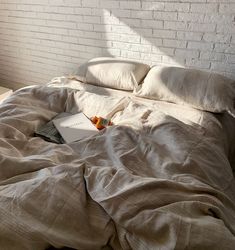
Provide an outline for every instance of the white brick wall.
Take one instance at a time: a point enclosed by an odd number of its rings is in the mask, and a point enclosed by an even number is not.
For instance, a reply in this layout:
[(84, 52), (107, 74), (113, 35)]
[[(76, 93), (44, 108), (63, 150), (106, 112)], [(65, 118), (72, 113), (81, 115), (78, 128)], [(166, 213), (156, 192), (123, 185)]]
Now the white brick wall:
[(93, 57), (100, 56), (116, 56), (138, 60), (151, 64), (177, 65), (214, 71), (235, 78), (235, 0), (165, 0), (161, 1), (137, 0), (45, 0), (38, 1), (33, 0), (0, 0), (0, 85), (16, 88), (25, 84), (41, 84), (49, 81), (52, 77), (72, 73), (78, 65)]

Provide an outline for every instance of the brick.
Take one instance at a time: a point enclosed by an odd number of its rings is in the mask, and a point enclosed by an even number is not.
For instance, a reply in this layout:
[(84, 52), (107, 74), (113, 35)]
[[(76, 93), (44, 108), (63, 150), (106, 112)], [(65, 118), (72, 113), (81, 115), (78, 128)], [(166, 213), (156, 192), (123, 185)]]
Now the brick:
[(74, 12), (74, 8), (70, 7), (66, 7), (68, 6), (64, 7), (65, 6), (62, 7), (58, 6), (60, 7), (57, 7), (57, 11), (58, 13), (69, 14), (73, 14)]
[(152, 37), (152, 28), (135, 28), (134, 34), (139, 34), (140, 35), (149, 38), (147, 37)]
[(223, 33), (228, 34), (228, 33), (233, 34), (235, 34), (235, 22), (231, 23), (230, 25), (218, 24), (217, 25), (216, 31), (219, 33)]
[(234, 63), (235, 65), (235, 54), (233, 55), (227, 55), (228, 62), (230, 63)]
[(218, 4), (214, 4), (206, 3), (207, 4), (192, 3), (190, 8), (190, 12), (199, 13), (216, 13), (218, 8)]
[[(58, 6), (45, 5), (44, 8), (44, 10), (40, 12), (46, 13), (58, 13), (59, 11), (58, 10)], [(39, 12), (41, 11), (37, 11)]]
[(113, 25), (115, 26), (111, 26), (112, 33), (113, 32), (131, 35), (133, 35), (137, 33), (132, 29), (129, 27), (125, 25)]
[(162, 20), (175, 21), (177, 20), (177, 12), (166, 12), (158, 11), (154, 11), (154, 19), (158, 20)]
[(123, 9), (138, 10), (141, 8), (141, 2), (139, 1), (120, 1), (120, 8)]
[(203, 41), (210, 42), (226, 43), (230, 42), (231, 38), (231, 35), (225, 34), (209, 33), (205, 33), (203, 36)]
[(200, 54), (200, 59), (210, 61), (223, 61), (227, 58), (226, 57), (224, 53), (219, 53), (212, 51), (213, 52), (202, 51)]
[(59, 39), (62, 41), (68, 43), (77, 43), (78, 41), (79, 40), (75, 37), (70, 37), (72, 36), (69, 37), (65, 36), (61, 36), (63, 37)]
[(164, 55), (162, 57), (162, 63), (167, 64), (165, 65), (170, 65), (181, 66), (185, 64), (185, 59), (183, 58), (178, 58), (170, 56)]
[(234, 16), (235, 15), (227, 14), (214, 13), (212, 14), (205, 14), (204, 21), (202, 22), (207, 23), (214, 23), (221, 24), (225, 26), (226, 24), (229, 25), (233, 22)]
[(87, 31), (83, 31), (81, 35), (79, 36), (81, 37), (92, 38), (96, 39), (100, 39), (105, 38), (101, 35), (104, 33), (99, 32)]
[(119, 1), (109, 0), (101, 0), (100, 6), (102, 7), (100, 8), (118, 9), (120, 7), (120, 3)]
[[(112, 26), (111, 25), (101, 24), (94, 24), (94, 31), (97, 32), (111, 32), (112, 30)], [(82, 29), (85, 30), (87, 29)]]
[(201, 69), (206, 70), (204, 69), (209, 69), (211, 65), (211, 62), (209, 61), (205, 61), (192, 58), (193, 59), (186, 59), (186, 62), (185, 63), (187, 67)]
[(102, 51), (102, 55), (106, 56), (110, 56), (111, 55), (115, 57), (120, 57), (121, 55), (121, 50), (120, 49), (108, 48)]
[[(16, 5), (17, 10), (24, 11), (31, 11), (32, 10), (32, 6), (28, 5)], [(4, 7), (8, 9), (10, 7)]]
[(99, 0), (82, 0), (82, 7), (99, 7)]
[(140, 52), (136, 52), (124, 50), (121, 50), (121, 57), (133, 59), (137, 59), (137, 61), (140, 57)]
[(235, 64), (230, 64), (218, 62), (211, 62), (211, 69), (215, 71), (222, 72), (234, 73), (235, 69)]
[(84, 23), (90, 23), (97, 24), (101, 23), (101, 18), (96, 16), (83, 16), (83, 19)]
[(171, 11), (184, 12), (188, 12), (190, 7), (189, 3), (165, 3), (165, 5), (164, 10), (167, 11)]
[(161, 28), (159, 29), (163, 28), (163, 21), (151, 20), (142, 20), (141, 25), (142, 27), (151, 28)]
[(132, 12), (131, 10), (127, 10), (117, 9), (119, 10), (114, 10), (112, 11), (113, 15), (114, 15), (119, 18), (122, 17), (128, 17), (132, 16), (133, 13), (135, 13), (135, 11)]
[[(63, 0), (65, 6), (81, 6), (81, 0)], [(51, 1), (54, 2), (54, 0)], [(41, 4), (41, 1), (40, 2)]]
[[(56, 20), (61, 20), (61, 21), (65, 20), (74, 22), (78, 23), (79, 22), (83, 22), (84, 19), (83, 16), (73, 15), (65, 15), (65, 18), (63, 19), (59, 19), (59, 18)], [(54, 17), (53, 19), (55, 19)]]
[(195, 23), (188, 23), (188, 27), (186, 28), (190, 31), (199, 32), (214, 32), (216, 28), (216, 24), (211, 24)]
[(176, 57), (189, 58), (199, 58), (199, 52), (195, 50), (180, 49), (176, 49), (175, 51), (175, 55)]
[(72, 22), (61, 21), (47, 20), (46, 23), (46, 25), (51, 26), (59, 27), (70, 28), (76, 29), (76, 23)]
[(92, 13), (92, 9), (91, 8), (87, 8), (83, 7), (84, 8), (74, 8), (74, 14), (85, 15), (91, 15)]
[(62, 28), (58, 28), (52, 27), (54, 28), (48, 27), (39, 27), (39, 30), (40, 32), (51, 33), (64, 35), (68, 35), (69, 34), (69, 30), (67, 29)]
[[(128, 18), (122, 18), (121, 22), (124, 24), (128, 25), (130, 27), (140, 27), (141, 25), (141, 21), (140, 19), (136, 19), (132, 18), (134, 19)], [(146, 22), (150, 22), (146, 20), (144, 23)]]
[[(98, 8), (91, 8), (90, 11), (91, 9), (91, 14), (87, 14), (88, 15), (93, 16), (99, 16), (101, 18), (105, 18), (103, 17), (109, 16), (111, 15), (111, 11), (110, 10), (104, 9), (105, 10)], [(86, 15), (86, 14), (82, 13), (84, 14), (82, 15)]]
[(139, 10), (141, 11), (136, 10), (132, 10), (129, 16), (129, 17), (133, 18), (137, 19), (135, 18), (144, 19), (151, 19), (153, 18), (152, 11), (147, 11)]
[(171, 39), (163, 39), (163, 46), (167, 47), (178, 48), (186, 48), (187, 43), (186, 41)]
[(70, 44), (68, 52), (69, 52), (69, 50), (81, 51), (85, 51), (86, 46), (85, 45), (75, 44)]
[(109, 44), (106, 41), (102, 40), (91, 39), (83, 38), (78, 38), (78, 40), (79, 44), (86, 45), (94, 46), (99, 47), (105, 47)]
[(204, 21), (204, 19), (205, 15), (200, 13), (187, 13), (179, 12), (178, 15), (178, 21), (182, 21), (187, 22), (185, 21), (196, 22), (203, 23)]
[(141, 59), (142, 60), (147, 62), (148, 65), (149, 63), (150, 65), (151, 61), (156, 61), (161, 62), (162, 60), (162, 55), (155, 55), (151, 53), (141, 53), (140, 57)]
[(150, 38), (144, 39), (146, 38), (141, 38), (141, 44), (149, 44), (153, 46), (162, 46), (163, 44), (163, 39), (155, 38)]
[(162, 2), (153, 2), (155, 1), (147, 2), (143, 1), (142, 4), (142, 9), (145, 10), (164, 10), (165, 4)]
[[(48, 0), (41, 0), (39, 4), (38, 1), (34, 2), (30, 0), (24, 0), (20, 2), (23, 4), (27, 4), (36, 5), (48, 5), (49, 1), (50, 1), (54, 1), (53, 0), (49, 0), (48, 2)], [(19, 1), (15, 0), (5, 0), (6, 2), (11, 3), (19, 3)]]
[(235, 35), (233, 35), (231, 41), (231, 43), (235, 44)]
[(114, 42), (112, 43), (114, 48), (119, 48), (120, 50), (124, 49), (125, 50), (133, 51), (142, 52), (147, 52), (151, 51), (151, 46), (149, 45), (143, 45), (139, 46), (138, 44), (128, 43), (118, 42)]
[[(9, 11), (11, 12), (6, 12), (6, 16), (21, 17), (22, 17), (22, 12), (20, 11)], [(40, 13), (32, 12), (24, 12), (24, 18), (34, 18), (38, 17), (38, 14)], [(46, 15), (48, 15), (47, 13)]]
[[(77, 23), (76, 25), (76, 29), (81, 30), (88, 31), (95, 30), (93, 24), (85, 23)], [(69, 28), (72, 29), (72, 27)]]
[[(214, 2), (217, 3), (226, 3), (234, 1), (232, 0), (209, 0), (212, 4)], [(208, 2), (208, 0), (206, 1)]]
[(152, 52), (156, 54), (165, 55), (167, 54), (169, 56), (173, 56), (175, 53), (175, 49), (173, 48), (169, 48), (157, 46), (158, 47), (153, 46), (155, 47), (152, 47)]
[(201, 41), (203, 36), (203, 33), (201, 32), (192, 32), (178, 31), (177, 34), (177, 38), (182, 40), (193, 41)]
[[(47, 3), (47, 4), (51, 5), (60, 6), (64, 6), (65, 3), (64, 0), (48, 0)], [(25, 2), (24, 0), (23, 2)]]
[(213, 49), (213, 43), (197, 42), (189, 41), (187, 47), (189, 49), (193, 49), (197, 50), (195, 49), (202, 51), (212, 51)]
[(165, 38), (176, 38), (176, 31), (167, 30), (163, 30), (155, 29), (153, 31), (153, 35), (154, 37)]
[(231, 44), (227, 43), (229, 44), (220, 43), (216, 43), (215, 46), (214, 51), (218, 52), (231, 54), (235, 54), (235, 44)]
[(219, 7), (219, 12), (222, 13), (229, 13), (234, 14), (235, 12), (235, 3), (231, 4), (233, 3), (228, 3), (230, 4), (220, 4)]
[(122, 34), (110, 33), (103, 33), (103, 38), (106, 39), (113, 41), (129, 42), (132, 43), (140, 43), (141, 37), (138, 35), (131, 35), (127, 36)]
[(185, 30), (187, 27), (187, 23), (183, 22), (179, 22), (165, 21), (164, 23), (164, 27), (165, 29), (174, 30)]

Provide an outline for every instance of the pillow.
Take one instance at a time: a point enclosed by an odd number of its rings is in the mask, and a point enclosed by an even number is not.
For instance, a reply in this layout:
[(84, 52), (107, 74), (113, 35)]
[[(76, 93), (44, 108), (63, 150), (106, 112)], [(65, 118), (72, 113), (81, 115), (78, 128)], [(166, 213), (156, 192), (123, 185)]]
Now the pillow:
[(150, 66), (142, 63), (137, 62), (124, 59), (113, 58), (109, 57), (101, 57), (99, 58), (95, 58), (80, 66), (75, 76), (76, 79), (85, 83), (108, 87), (117, 89), (128, 90), (133, 90), (144, 78), (150, 69)]
[(188, 69), (176, 67), (159, 67), (155, 66), (150, 70), (139, 89), (135, 90), (135, 95), (142, 97), (176, 103), (190, 106), (199, 109), (207, 111), (221, 113), (219, 112), (227, 111), (235, 117), (234, 105), (235, 93), (235, 81), (218, 74), (192, 69)]

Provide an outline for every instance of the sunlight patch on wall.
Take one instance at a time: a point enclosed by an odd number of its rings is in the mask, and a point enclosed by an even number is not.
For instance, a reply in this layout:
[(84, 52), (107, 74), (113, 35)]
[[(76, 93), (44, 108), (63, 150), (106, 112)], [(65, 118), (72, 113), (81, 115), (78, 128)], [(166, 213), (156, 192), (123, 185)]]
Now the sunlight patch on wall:
[(107, 52), (110, 56), (126, 58), (140, 60), (145, 63), (152, 65), (168, 65), (170, 64), (178, 66), (182, 66), (182, 64), (171, 57), (171, 55), (174, 55), (174, 48), (159, 48), (158, 46), (162, 44), (161, 39), (155, 38), (152, 37), (152, 33), (146, 33), (146, 30), (140, 28), (138, 24), (135, 20), (131, 22), (128, 18), (117, 17), (116, 15), (109, 10), (103, 8), (103, 17), (104, 33), (105, 31), (104, 37), (106, 42), (110, 44), (107, 47)]

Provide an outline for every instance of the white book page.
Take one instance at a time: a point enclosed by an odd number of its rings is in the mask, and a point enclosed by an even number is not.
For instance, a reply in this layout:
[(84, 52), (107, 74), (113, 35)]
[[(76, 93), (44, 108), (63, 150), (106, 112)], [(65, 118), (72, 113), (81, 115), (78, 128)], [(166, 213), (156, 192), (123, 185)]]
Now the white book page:
[(97, 134), (99, 131), (86, 116), (82, 113), (77, 114), (53, 120), (53, 123), (67, 144), (68, 143), (73, 142)]

